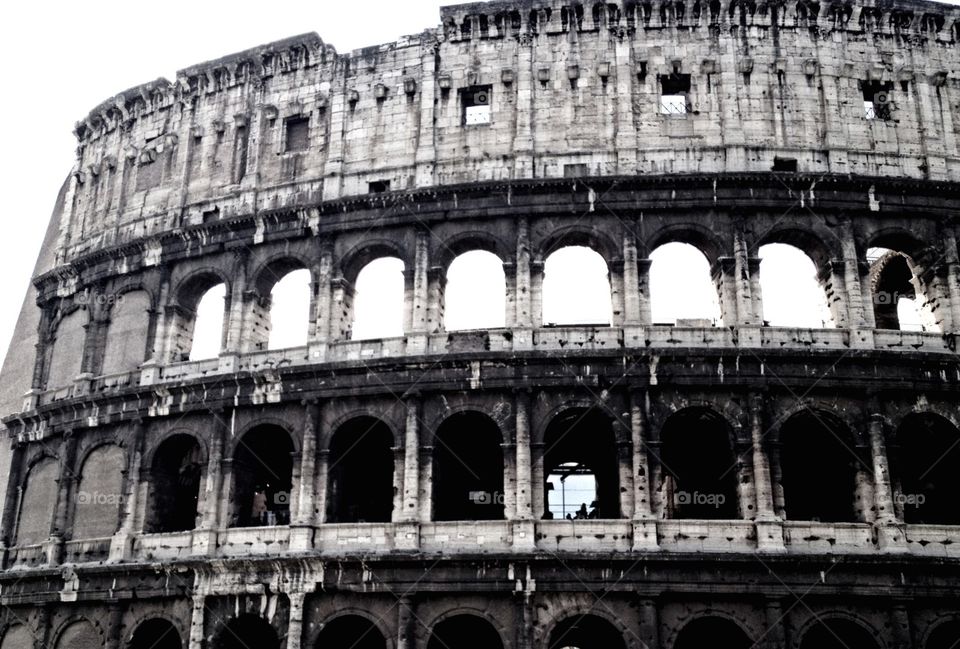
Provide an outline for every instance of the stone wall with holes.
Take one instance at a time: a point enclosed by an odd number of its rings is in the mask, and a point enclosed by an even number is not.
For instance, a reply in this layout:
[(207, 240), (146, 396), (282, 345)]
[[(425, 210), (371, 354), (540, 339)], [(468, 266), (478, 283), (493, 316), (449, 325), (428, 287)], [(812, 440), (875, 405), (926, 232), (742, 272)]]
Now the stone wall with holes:
[[(444, 7), (441, 27), (388, 44), (340, 54), (314, 34), (293, 37), (180, 71), (173, 82), (161, 79), (123, 92), (92, 110), (77, 126), (78, 156), (60, 229), (58, 260), (217, 220), (368, 193), (493, 180), (573, 176), (788, 171), (960, 180), (960, 46), (958, 40), (960, 9), (944, 4), (905, 0), (893, 4), (717, 1), (571, 3), (524, 0)], [(477, 124), (466, 112), (476, 105), (489, 107)], [(674, 98), (672, 108), (661, 107), (664, 93)]]

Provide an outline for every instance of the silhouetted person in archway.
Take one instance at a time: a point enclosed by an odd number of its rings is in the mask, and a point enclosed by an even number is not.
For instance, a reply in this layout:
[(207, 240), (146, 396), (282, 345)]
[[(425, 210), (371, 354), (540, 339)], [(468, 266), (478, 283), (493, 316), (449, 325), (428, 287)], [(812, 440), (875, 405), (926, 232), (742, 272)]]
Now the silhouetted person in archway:
[(264, 489), (262, 485), (257, 485), (254, 491), (251, 510), (251, 521), (255, 524), (263, 525), (266, 523), (267, 511), (267, 497)]
[(588, 519), (588, 514), (587, 507), (586, 503), (581, 503), (581, 505), (577, 512), (575, 517), (578, 519)]

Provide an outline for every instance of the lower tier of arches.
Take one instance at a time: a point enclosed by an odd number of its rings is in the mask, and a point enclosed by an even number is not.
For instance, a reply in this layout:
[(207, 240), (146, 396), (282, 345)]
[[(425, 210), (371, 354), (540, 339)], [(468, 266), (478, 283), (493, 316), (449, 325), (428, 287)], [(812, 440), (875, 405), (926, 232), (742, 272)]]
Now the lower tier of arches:
[(305, 557), (295, 562), (272, 560), (70, 569), (55, 575), (1, 575), (0, 649), (332, 649), (473, 649), (691, 649), (702, 647), (789, 649), (853, 648), (864, 649), (945, 649), (960, 641), (960, 565), (953, 561), (836, 561), (823, 555), (802, 563), (743, 555), (735, 559), (688, 555), (671, 560), (632, 561), (611, 555), (591, 557), (565, 554), (516, 558), (344, 560), (331, 563)]

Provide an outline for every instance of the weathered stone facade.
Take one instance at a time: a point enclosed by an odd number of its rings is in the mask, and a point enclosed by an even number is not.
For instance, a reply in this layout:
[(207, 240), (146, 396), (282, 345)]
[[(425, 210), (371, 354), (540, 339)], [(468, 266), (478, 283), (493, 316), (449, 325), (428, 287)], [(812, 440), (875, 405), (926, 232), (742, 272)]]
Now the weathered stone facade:
[[(340, 55), (311, 33), (200, 65), (123, 93), (97, 107), (77, 126), (78, 162), (58, 202), (28, 304), (2, 376), (9, 469), (2, 518), (0, 648), (367, 647), (454, 649), (459, 646), (684, 648), (701, 646), (941, 648), (960, 640), (960, 395), (960, 262), (960, 8), (928, 2), (625, 2), (586, 4), (521, 0), (445, 7), (441, 27), (383, 46)], [(711, 264), (723, 326), (661, 325), (651, 319), (650, 252), (676, 240), (697, 246)], [(545, 326), (542, 314), (545, 259), (568, 244), (592, 247), (608, 266), (613, 317), (609, 326)], [(757, 249), (773, 242), (791, 243), (814, 260), (835, 328), (769, 327), (764, 321)], [(448, 333), (444, 326), (445, 273), (458, 254), (478, 248), (498, 255), (506, 277), (505, 328)], [(352, 341), (354, 283), (365, 264), (388, 255), (405, 263), (403, 337)], [(282, 276), (306, 268), (312, 279), (308, 344), (269, 351), (271, 289)], [(584, 463), (596, 480), (596, 517), (553, 520), (548, 509), (550, 475), (568, 462)], [(227, 286), (222, 352), (212, 360), (189, 361), (198, 300), (220, 282)], [(938, 332), (901, 331), (886, 294), (905, 289), (931, 312)], [(876, 264), (866, 258), (876, 247), (894, 251)], [(697, 494), (716, 500), (714, 512), (698, 508)]]

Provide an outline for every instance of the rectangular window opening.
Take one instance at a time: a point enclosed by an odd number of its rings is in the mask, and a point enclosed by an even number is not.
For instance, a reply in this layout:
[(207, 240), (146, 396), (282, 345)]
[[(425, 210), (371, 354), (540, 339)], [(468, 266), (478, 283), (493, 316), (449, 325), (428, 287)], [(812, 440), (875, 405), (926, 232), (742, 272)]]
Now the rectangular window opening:
[(661, 91), (660, 114), (685, 114), (690, 112), (689, 101), (689, 96), (691, 84), (689, 74), (674, 73), (669, 75), (660, 75)]
[(368, 183), (368, 193), (372, 194), (383, 193), (390, 191), (390, 180), (381, 180), (379, 181), (373, 181)]
[(286, 119), (284, 124), (285, 128), (285, 152), (305, 151), (309, 145), (309, 117), (296, 116)]
[(467, 125), (475, 125), (488, 124), (492, 122), (492, 86), (471, 86), (461, 90), (461, 102), (463, 107), (462, 124)]
[(866, 81), (862, 81), (861, 84), (863, 95), (864, 117), (869, 120), (891, 120), (891, 115), (893, 82)]

